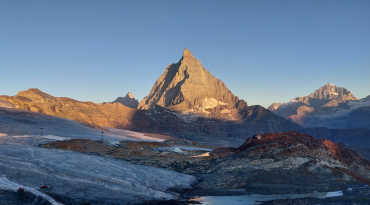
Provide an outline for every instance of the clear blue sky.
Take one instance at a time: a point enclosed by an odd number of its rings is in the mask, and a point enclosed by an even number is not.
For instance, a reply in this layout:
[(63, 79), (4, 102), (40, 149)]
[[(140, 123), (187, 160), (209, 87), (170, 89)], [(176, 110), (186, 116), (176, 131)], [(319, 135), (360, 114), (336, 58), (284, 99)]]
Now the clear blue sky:
[(358, 99), (370, 95), (370, 1), (313, 0), (307, 1), (292, 0), (250, 1), (246, 0), (236, 1), (199, 0), (189, 1), (99, 1), (91, 0), (77, 1), (73, 0), (47, 1), (12, 1), (0, 0), (0, 95), (14, 95), (19, 91), (34, 87), (57, 97), (68, 97), (83, 101), (91, 101), (95, 102), (112, 101), (130, 91), (139, 100), (149, 94), (151, 87), (169, 64), (178, 62), (185, 47), (191, 51), (213, 75), (222, 80), (234, 94), (247, 101), (249, 105), (258, 104), (266, 107), (275, 102), (287, 102), (295, 97), (308, 95), (328, 82), (349, 89)]

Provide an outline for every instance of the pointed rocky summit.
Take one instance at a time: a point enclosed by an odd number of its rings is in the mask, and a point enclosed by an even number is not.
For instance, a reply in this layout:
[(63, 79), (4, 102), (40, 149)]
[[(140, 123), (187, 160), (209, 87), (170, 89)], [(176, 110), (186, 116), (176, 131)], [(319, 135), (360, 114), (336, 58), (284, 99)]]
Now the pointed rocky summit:
[(128, 92), (125, 97), (119, 97), (114, 101), (111, 103), (120, 103), (128, 107), (136, 109), (139, 103), (137, 99), (135, 99), (133, 95), (129, 92)]
[[(223, 82), (215, 77), (202, 66), (201, 62), (194, 57), (188, 49), (185, 49), (183, 53), (182, 57), (178, 63), (169, 65), (158, 79), (154, 85), (148, 96), (141, 101), (138, 107), (140, 109), (150, 109), (159, 106), (168, 108), (180, 112), (187, 112), (208, 114), (215, 113), (226, 115), (230, 117), (237, 112), (235, 108), (239, 105), (240, 100), (227, 88)], [(246, 106), (246, 104), (243, 100), (243, 105)]]

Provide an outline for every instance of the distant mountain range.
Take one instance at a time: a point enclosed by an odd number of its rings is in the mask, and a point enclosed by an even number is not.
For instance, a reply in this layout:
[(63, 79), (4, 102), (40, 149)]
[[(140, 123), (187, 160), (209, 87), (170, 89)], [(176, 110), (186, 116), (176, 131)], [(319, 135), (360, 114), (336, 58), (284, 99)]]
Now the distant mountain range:
[(193, 57), (189, 50), (185, 49), (182, 57), (178, 63), (169, 65), (156, 82), (148, 96), (141, 101), (137, 109), (126, 107), (134, 104), (136, 100), (130, 93), (123, 98), (118, 98), (114, 103), (97, 104), (90, 102), (82, 102), (64, 97), (55, 97), (36, 89), (31, 89), (19, 92), (16, 96), (0, 96), (4, 106), (11, 106), (17, 109), (28, 110), (73, 120), (98, 129), (103, 129), (107, 127), (126, 129), (155, 133), (166, 134), (221, 145), (239, 145), (244, 142), (246, 138), (258, 133), (289, 131), (303, 131), (300, 126), (274, 114), (261, 106), (248, 106), (246, 102), (241, 100), (228, 90), (224, 83), (212, 75), (201, 65), (200, 61)]
[[(364, 143), (369, 146), (370, 128), (370, 96), (359, 100), (348, 90), (328, 83), (308, 96), (296, 98), (287, 103), (274, 103), (267, 109), (261, 106), (249, 106), (230, 91), (223, 82), (215, 77), (202, 66), (201, 62), (194, 57), (189, 50), (185, 49), (179, 62), (169, 65), (155, 83), (149, 94), (139, 103), (130, 92), (124, 97), (118, 97), (114, 102), (97, 104), (90, 102), (82, 102), (65, 97), (56, 97), (41, 91), (35, 88), (20, 92), (14, 96), (0, 96), (0, 107), (13, 108), (31, 111), (73, 120), (96, 129), (103, 129), (107, 127), (167, 135), (218, 145), (239, 146), (247, 138), (259, 133), (272, 133), (290, 131), (296, 131), (317, 137), (329, 139), (335, 142), (355, 143)], [(343, 137), (345, 134), (348, 138)]]
[(295, 98), (287, 103), (273, 103), (268, 109), (277, 115), (283, 117), (304, 127), (325, 127), (333, 129), (348, 129), (363, 128), (370, 129), (370, 98), (369, 96), (360, 100), (357, 99), (351, 92), (344, 88), (328, 83), (317, 90), (308, 96)]

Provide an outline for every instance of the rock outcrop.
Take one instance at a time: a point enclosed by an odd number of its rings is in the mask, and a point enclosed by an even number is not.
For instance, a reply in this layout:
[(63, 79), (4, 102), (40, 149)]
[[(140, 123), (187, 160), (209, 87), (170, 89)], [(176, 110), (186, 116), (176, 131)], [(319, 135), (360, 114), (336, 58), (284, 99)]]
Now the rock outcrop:
[(274, 133), (258, 135), (250, 138), (242, 145), (238, 148), (232, 149), (217, 149), (210, 153), (210, 157), (215, 159), (216, 162), (208, 169), (200, 175), (204, 177), (202, 181), (198, 186), (205, 188), (245, 188), (248, 190), (260, 192), (264, 193), (265, 189), (275, 189), (276, 193), (290, 191), (293, 189), (297, 192), (309, 189), (325, 191), (326, 188), (333, 189), (347, 188), (349, 184), (370, 184), (370, 162), (363, 158), (354, 151), (341, 144), (337, 144), (328, 140), (318, 139), (311, 136), (295, 132)]
[(154, 85), (148, 96), (141, 101), (138, 107), (140, 109), (151, 109), (157, 106), (165, 107), (180, 113), (192, 113), (213, 118), (219, 118), (234, 120), (239, 118), (237, 109), (240, 105), (247, 106), (246, 102), (242, 101), (231, 92), (222, 81), (213, 76), (213, 75), (202, 66), (201, 62), (192, 55), (188, 49), (185, 49), (183, 53), (182, 57), (178, 63), (169, 65)]
[(118, 97), (114, 102), (113, 100), (112, 104), (115, 103), (120, 103), (127, 107), (129, 107), (135, 109), (138, 107), (139, 103), (137, 99), (129, 92), (128, 92), (125, 97)]

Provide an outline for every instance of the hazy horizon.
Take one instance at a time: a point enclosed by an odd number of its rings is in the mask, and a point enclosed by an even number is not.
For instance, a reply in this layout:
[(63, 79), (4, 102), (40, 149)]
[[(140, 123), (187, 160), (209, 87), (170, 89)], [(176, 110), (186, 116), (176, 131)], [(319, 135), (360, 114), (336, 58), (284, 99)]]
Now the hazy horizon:
[(35, 88), (57, 97), (68, 97), (82, 101), (103, 102), (112, 101), (131, 92), (139, 101), (148, 95), (153, 85), (168, 65), (179, 62), (184, 49), (188, 48), (210, 73), (224, 82), (230, 91), (250, 105), (258, 104), (267, 107), (273, 103), (285, 103), (296, 97), (308, 95), (328, 82), (347, 89), (360, 99), (370, 95), (370, 1), (364, 1), (190, 1), (140, 1), (107, 1), (1, 1), (0, 6), (0, 72), (0, 95), (12, 95), (29, 88)]

